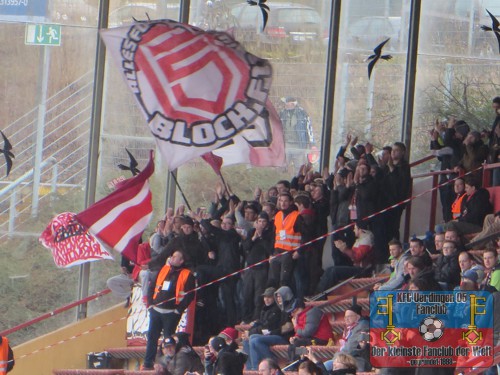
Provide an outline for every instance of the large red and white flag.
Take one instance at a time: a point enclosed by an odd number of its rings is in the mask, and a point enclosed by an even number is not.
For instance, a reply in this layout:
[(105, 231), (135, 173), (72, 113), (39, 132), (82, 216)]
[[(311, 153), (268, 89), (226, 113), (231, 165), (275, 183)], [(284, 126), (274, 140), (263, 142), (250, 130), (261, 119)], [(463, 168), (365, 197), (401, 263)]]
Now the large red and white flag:
[(40, 235), (39, 240), (47, 249), (51, 250), (54, 261), (57, 267), (63, 268), (67, 268), (87, 262), (105, 259), (114, 259), (100, 244), (75, 218), (75, 213), (64, 212), (53, 218), (44, 231)]
[(154, 173), (154, 166), (153, 153), (151, 152), (150, 159), (146, 167), (137, 175), (120, 183), (116, 190), (107, 196), (76, 215), (76, 220), (83, 225), (100, 241), (119, 252), (128, 259), (135, 262), (140, 238), (151, 218), (153, 210), (152, 201), (152, 195), (149, 183), (149, 177)]
[[(281, 126), (279, 118), (273, 123), (268, 97), (272, 79), (272, 69), (270, 63), (247, 52), (228, 34), (221, 32), (206, 32), (196, 27), (168, 20), (136, 22), (132, 25), (99, 31), (108, 49), (118, 65), (130, 89), (135, 96), (146, 118), (150, 130), (169, 169), (173, 170), (192, 159), (222, 147), (232, 155), (237, 155), (237, 159), (225, 160), (225, 163), (243, 162), (259, 165), (284, 165), (284, 152), (276, 149), (284, 148), (281, 130), (276, 130), (274, 126)], [(268, 157), (272, 149), (274, 157)]]
[[(281, 166), (285, 163), (284, 138), (282, 124), (278, 114), (271, 102), (267, 100), (265, 113), (247, 129), (241, 132), (241, 136), (233, 138), (232, 145), (217, 149), (213, 153), (224, 160), (224, 165), (238, 164), (242, 163), (257, 166)], [(263, 139), (262, 134), (266, 134), (267, 139)]]

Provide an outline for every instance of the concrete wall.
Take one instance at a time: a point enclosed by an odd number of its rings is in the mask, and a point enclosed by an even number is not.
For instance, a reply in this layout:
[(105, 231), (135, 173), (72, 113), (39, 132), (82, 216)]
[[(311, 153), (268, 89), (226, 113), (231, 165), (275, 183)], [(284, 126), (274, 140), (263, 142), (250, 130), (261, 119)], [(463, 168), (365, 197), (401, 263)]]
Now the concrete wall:
[(109, 348), (126, 346), (126, 327), (127, 309), (121, 304), (94, 316), (70, 325), (35, 339), (13, 348), (16, 363), (13, 371), (8, 375), (53, 375), (53, 369), (62, 369), (66, 368), (83, 369), (87, 368), (87, 352), (100, 352)]

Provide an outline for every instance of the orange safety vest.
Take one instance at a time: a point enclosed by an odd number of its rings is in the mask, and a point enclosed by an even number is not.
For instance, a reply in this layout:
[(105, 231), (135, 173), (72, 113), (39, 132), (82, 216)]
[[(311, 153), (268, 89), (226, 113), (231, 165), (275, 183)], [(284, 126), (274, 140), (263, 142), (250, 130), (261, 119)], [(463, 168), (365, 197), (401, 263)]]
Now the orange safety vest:
[(2, 375), (7, 374), (8, 359), (9, 347), (9, 342), (7, 338), (6, 337), (2, 337), (2, 342), (0, 345), (0, 374)]
[[(175, 296), (177, 306), (181, 302), (184, 297), (185, 291), (185, 286), (188, 278), (191, 273), (189, 269), (184, 268), (180, 272), (180, 274), (177, 280), (176, 287)], [(155, 300), (158, 294), (162, 290), (163, 284), (169, 273), (171, 268), (170, 265), (165, 265), (160, 271), (157, 278), (156, 285), (153, 297)]]
[(452, 204), (451, 209), (453, 219), (458, 219), (461, 215), (461, 210), (462, 202), (463, 200), (466, 195), (466, 193), (464, 193), (460, 196), (458, 196)]
[(301, 240), (301, 234), (294, 231), (294, 225), (299, 214), (299, 211), (293, 211), (283, 218), (283, 212), (279, 211), (275, 217), (275, 225), (276, 231), (275, 244), (275, 248), (282, 249), (288, 251), (293, 251), (300, 246)]

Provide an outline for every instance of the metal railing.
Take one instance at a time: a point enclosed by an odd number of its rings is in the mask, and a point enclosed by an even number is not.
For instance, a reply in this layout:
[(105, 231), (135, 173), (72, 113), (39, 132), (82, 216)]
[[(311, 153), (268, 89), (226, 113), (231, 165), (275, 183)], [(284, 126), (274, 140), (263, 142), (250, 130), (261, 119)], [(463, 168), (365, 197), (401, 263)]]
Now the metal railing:
[(8, 329), (0, 332), (0, 336), (6, 336), (12, 333), (35, 324), (52, 317), (63, 312), (67, 311), (80, 305), (99, 298), (100, 297), (110, 293), (111, 291), (109, 288), (104, 290), (96, 293), (83, 299), (73, 302), (69, 304), (56, 309), (50, 312), (44, 314), (36, 318), (30, 320)]
[[(16, 206), (17, 204), (17, 191), (18, 187), (23, 186), (25, 182), (33, 178), (34, 170), (32, 169), (1, 190), (0, 191), (0, 199), (8, 195), (10, 202), (8, 212), (9, 212), (8, 219), (8, 235), (11, 237), (15, 229), (15, 222), (18, 215)], [(52, 167), (51, 193), (55, 193), (57, 188), (57, 163), (56, 159), (51, 157), (43, 162), (40, 166), (42, 170), (46, 167), (51, 165)], [(32, 201), (32, 215), (36, 215), (38, 211), (38, 201), (36, 205)]]
[[(438, 199), (439, 190), (438, 186), (440, 185), (439, 180), (439, 176), (449, 174), (464, 175), (451, 170), (441, 170), (439, 171), (434, 171), (413, 175), (412, 176), (412, 187), (416, 179), (432, 178), (430, 207), (428, 221), (428, 230), (434, 231), (437, 219)], [(500, 163), (488, 164), (484, 163), (482, 167), (483, 173), (483, 187), (490, 187), (491, 183), (491, 174), (495, 168), (500, 168)], [(409, 231), (411, 220), (411, 201), (406, 208), (405, 221), (405, 240), (409, 239)]]
[[(90, 71), (49, 97), (44, 104), (47, 108), (45, 114), (43, 128), (43, 148), (37, 150), (35, 143), (25, 141), (37, 138), (38, 106), (23, 115), (3, 129), (4, 133), (8, 135), (14, 149), (16, 158), (10, 175), (16, 179), (12, 182), (2, 181), (3, 186), (8, 183), (7, 187), (0, 191), (0, 226), (3, 230), (2, 236), (6, 234), (12, 236), (19, 225), (28, 220), (29, 215), (21, 215), (31, 209), (31, 216), (36, 216), (39, 211), (39, 203), (47, 198), (44, 194), (38, 195), (38, 188), (42, 186), (50, 186), (50, 192), (55, 193), (58, 186), (73, 187), (83, 187), (86, 177), (89, 124), (91, 117), (91, 102), (93, 82), (93, 75)], [(36, 152), (40, 153), (45, 161), (40, 169), (46, 169), (48, 164), (52, 164), (52, 175), (34, 173)], [(5, 167), (5, 163), (1, 163), (0, 170)]]

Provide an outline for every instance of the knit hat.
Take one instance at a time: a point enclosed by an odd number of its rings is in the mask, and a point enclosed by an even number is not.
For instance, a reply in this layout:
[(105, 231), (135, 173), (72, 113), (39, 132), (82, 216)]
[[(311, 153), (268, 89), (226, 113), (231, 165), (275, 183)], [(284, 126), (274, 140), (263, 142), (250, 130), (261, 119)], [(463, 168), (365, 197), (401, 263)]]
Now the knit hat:
[(219, 351), (227, 346), (225, 339), (219, 336), (217, 336), (211, 339), (210, 344), (214, 349), (215, 351), (219, 352)]
[(361, 315), (362, 313), (362, 307), (356, 304), (354, 304), (351, 306), (346, 310), (348, 310), (355, 312), (357, 315)]
[(477, 283), (478, 277), (478, 273), (473, 270), (470, 269), (464, 272), (462, 277), (470, 280), (474, 282), (475, 283)]
[(238, 332), (235, 328), (229, 327), (228, 327), (221, 331), (218, 336), (223, 338), (227, 340), (228, 339), (234, 341), (238, 338)]

